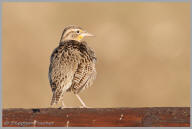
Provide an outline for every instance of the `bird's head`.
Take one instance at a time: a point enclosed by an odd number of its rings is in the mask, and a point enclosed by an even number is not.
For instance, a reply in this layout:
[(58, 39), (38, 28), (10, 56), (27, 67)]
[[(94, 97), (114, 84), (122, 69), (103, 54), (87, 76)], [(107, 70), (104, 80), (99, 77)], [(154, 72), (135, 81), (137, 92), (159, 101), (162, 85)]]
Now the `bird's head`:
[(60, 42), (62, 42), (68, 40), (72, 40), (81, 41), (84, 37), (89, 36), (95, 36), (91, 34), (84, 30), (80, 27), (73, 25), (71, 25), (66, 27), (65, 28), (62, 34)]

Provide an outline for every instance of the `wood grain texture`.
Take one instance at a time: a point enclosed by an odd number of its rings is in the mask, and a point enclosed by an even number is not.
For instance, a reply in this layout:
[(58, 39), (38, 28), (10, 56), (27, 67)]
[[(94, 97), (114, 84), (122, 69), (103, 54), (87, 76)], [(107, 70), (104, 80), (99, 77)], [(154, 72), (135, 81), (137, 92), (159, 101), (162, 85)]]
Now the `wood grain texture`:
[(10, 109), (3, 109), (3, 124), (2, 122), (3, 127), (31, 126), (44, 127), (50, 127), (55, 126), (60, 127), (64, 126), (73, 127), (190, 127), (190, 107), (153, 107), (151, 108), (73, 108), (57, 109), (51, 108), (29, 109), (22, 109), (18, 108)]

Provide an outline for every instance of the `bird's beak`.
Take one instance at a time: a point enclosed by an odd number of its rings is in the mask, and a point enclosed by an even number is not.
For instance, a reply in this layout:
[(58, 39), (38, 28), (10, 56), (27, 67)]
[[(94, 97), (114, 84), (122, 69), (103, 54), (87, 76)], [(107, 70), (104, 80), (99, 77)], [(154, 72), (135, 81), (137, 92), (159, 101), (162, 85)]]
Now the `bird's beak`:
[(78, 37), (78, 39), (79, 41), (83, 39), (84, 37), (95, 36), (87, 32), (82, 32)]
[(87, 37), (85, 36), (90, 37), (95, 36), (92, 34), (87, 32), (85, 32), (81, 34), (83, 37)]

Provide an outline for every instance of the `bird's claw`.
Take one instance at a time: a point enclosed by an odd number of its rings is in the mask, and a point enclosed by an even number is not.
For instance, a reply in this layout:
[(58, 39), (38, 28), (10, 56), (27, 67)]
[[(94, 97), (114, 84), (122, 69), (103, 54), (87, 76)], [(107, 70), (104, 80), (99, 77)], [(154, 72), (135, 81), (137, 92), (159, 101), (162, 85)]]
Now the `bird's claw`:
[(63, 109), (67, 107), (64, 106), (62, 106), (57, 109)]

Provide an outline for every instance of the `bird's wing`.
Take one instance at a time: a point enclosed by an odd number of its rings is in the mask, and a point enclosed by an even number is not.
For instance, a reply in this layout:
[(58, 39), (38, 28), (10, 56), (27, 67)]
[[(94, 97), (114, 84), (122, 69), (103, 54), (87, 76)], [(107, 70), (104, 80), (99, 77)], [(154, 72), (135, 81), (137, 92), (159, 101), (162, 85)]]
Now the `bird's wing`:
[(78, 67), (79, 61), (80, 52), (77, 50), (76, 49), (72, 50), (65, 50), (64, 48), (60, 48), (63, 46), (60, 46), (54, 50), (51, 57), (50, 61), (49, 74), (49, 79), (53, 93), (52, 103), (57, 103), (61, 97), (64, 90), (65, 92), (71, 86), (74, 75)]
[(80, 64), (79, 62), (78, 67), (76, 71), (73, 79), (71, 89), (69, 89), (75, 92), (76, 93), (80, 93), (78, 92), (82, 91), (82, 89), (86, 88), (91, 85), (92, 85), (94, 78), (95, 80), (96, 74), (95, 64), (96, 62), (96, 56), (95, 56), (93, 51), (91, 49), (88, 53), (88, 55), (82, 56), (81, 55)]

